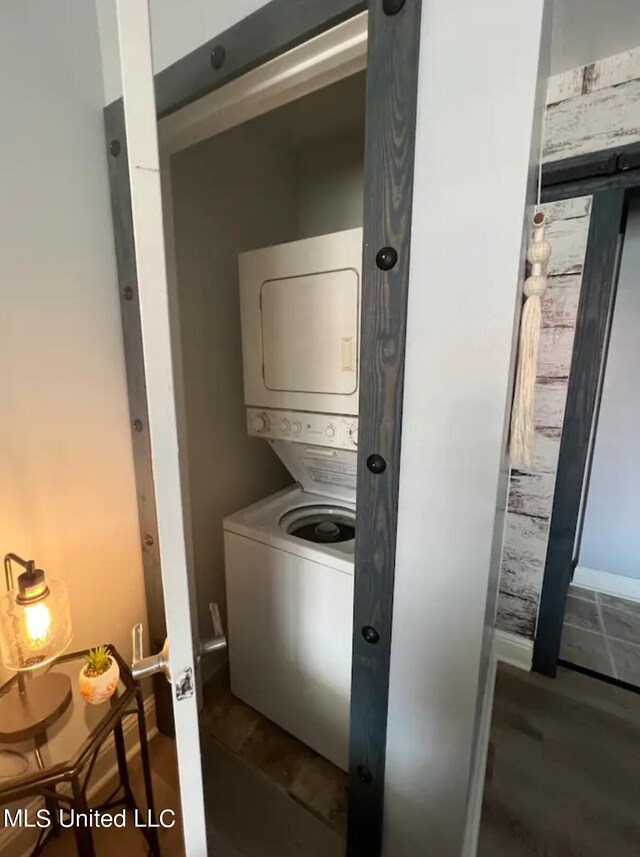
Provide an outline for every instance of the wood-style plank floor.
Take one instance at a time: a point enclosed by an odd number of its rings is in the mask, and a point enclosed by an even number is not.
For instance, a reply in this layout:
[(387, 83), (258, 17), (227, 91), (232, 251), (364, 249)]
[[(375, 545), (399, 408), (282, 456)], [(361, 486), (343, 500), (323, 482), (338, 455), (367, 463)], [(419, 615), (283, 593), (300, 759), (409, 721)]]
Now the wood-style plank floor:
[[(640, 695), (563, 668), (555, 681), (500, 665), (498, 673), (491, 737), (493, 749), (485, 796), (478, 855), (482, 857), (638, 857), (640, 853)], [(341, 857), (345, 843), (328, 822), (315, 816), (285, 791), (272, 770), (232, 751), (203, 733), (203, 752), (212, 853), (219, 857)], [(156, 806), (179, 808), (174, 743), (160, 735), (150, 743)], [(99, 831), (95, 834), (97, 856), (142, 857), (146, 852), (139, 831)], [(182, 852), (180, 829), (161, 832), (163, 856), (178, 857)], [(67, 831), (44, 852), (51, 857), (75, 853), (72, 838)], [(141, 789), (139, 761), (132, 764), (134, 789)]]
[(486, 788), (478, 857), (638, 857), (640, 853), (640, 696), (585, 675), (562, 668), (555, 680), (501, 666), (498, 673), (492, 727), (493, 758)]

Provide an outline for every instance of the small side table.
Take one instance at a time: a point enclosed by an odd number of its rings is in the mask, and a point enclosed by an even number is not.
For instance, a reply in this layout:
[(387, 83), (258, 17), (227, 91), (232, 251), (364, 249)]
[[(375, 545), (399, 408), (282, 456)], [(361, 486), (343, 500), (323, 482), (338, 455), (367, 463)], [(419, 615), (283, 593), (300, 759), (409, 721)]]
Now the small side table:
[[(72, 698), (64, 714), (68, 723), (73, 721), (73, 729), (61, 730), (59, 735), (50, 725), (32, 735), (19, 737), (21, 741), (26, 737), (33, 741), (35, 769), (9, 779), (0, 779), (0, 806), (38, 796), (44, 799), (52, 824), (42, 829), (30, 857), (40, 855), (50, 838), (60, 833), (59, 813), (91, 813), (115, 810), (120, 807), (132, 812), (145, 824), (140, 829), (148, 844), (151, 857), (160, 857), (150, 766), (144, 708), (141, 692), (128, 667), (112, 644), (110, 649), (120, 668), (120, 681), (116, 691), (109, 701), (99, 705), (90, 705), (83, 700), (79, 692), (78, 677), (87, 651), (64, 655), (56, 660), (47, 671), (51, 674), (65, 674), (71, 679)], [(101, 748), (112, 734), (118, 770), (118, 784), (107, 800), (99, 806), (89, 807), (87, 795), (91, 777)], [(136, 716), (144, 781), (146, 806), (143, 811), (138, 807), (130, 785), (122, 721), (129, 716)], [(83, 825), (73, 827), (79, 857), (95, 857), (92, 827)], [(16, 680), (15, 676), (0, 689), (0, 695), (9, 691)], [(5, 738), (0, 748), (12, 749)], [(43, 760), (42, 752), (45, 748), (48, 761)]]

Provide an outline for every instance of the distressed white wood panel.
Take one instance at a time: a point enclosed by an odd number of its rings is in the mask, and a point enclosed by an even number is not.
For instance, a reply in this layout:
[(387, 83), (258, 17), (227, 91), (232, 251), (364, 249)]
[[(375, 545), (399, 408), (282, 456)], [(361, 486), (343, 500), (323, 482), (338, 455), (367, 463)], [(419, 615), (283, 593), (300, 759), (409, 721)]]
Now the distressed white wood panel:
[(573, 219), (588, 216), (591, 212), (593, 197), (589, 195), (560, 200), (544, 204), (541, 209), (545, 212), (546, 221), (548, 225), (556, 221)]
[(498, 608), (498, 625), (502, 630), (532, 638), (538, 613), (538, 603), (544, 570), (549, 532), (549, 522), (547, 518), (537, 518), (508, 511), (505, 526), (505, 535), (502, 562), (502, 575), (500, 579), (500, 600)]
[(561, 434), (561, 430), (552, 428), (542, 427), (536, 427), (534, 438), (535, 443), (532, 461), (531, 469), (538, 473), (545, 473), (556, 474), (559, 454)]
[(501, 631), (505, 631), (530, 640), (534, 639), (537, 618), (539, 598), (538, 593), (533, 587), (529, 590), (523, 589), (517, 595), (510, 592), (501, 592), (497, 612), (497, 626)]
[(627, 81), (640, 78), (640, 48), (636, 48), (616, 54), (593, 63), (572, 69), (554, 76), (550, 78), (547, 95), (547, 105), (552, 104), (590, 92), (594, 92), (606, 88), (616, 86)]
[(548, 518), (536, 517), (509, 512), (506, 517), (505, 532), (505, 547), (504, 558), (512, 567), (522, 563), (525, 578), (536, 577), (541, 565), (545, 562), (549, 522)]
[(562, 379), (547, 379), (539, 378), (536, 385), (535, 400), (535, 418), (536, 426), (542, 428), (553, 428), (561, 431), (563, 423), (567, 391), (566, 381)]
[[(592, 92), (611, 87), (617, 86), (628, 81), (640, 78), (640, 46), (605, 58), (585, 67), (586, 72), (583, 84), (583, 92)], [(640, 6), (637, 11), (640, 15)]]
[(542, 301), (542, 327), (575, 327), (581, 284), (581, 274), (572, 274), (555, 277), (549, 277), (548, 286)]
[(625, 146), (640, 141), (640, 80), (636, 79), (615, 86), (587, 93), (549, 106), (546, 113), (546, 129), (543, 162), (553, 161), (619, 146)]
[(551, 516), (576, 321), (589, 228), (592, 197), (580, 197), (543, 206), (549, 225), (547, 236), (552, 246), (549, 283), (543, 302), (543, 327), (541, 331), (537, 371), (535, 413), (535, 444), (530, 469), (511, 471), (508, 507), (501, 571), (501, 583), (497, 622), (499, 629), (533, 638), (537, 619), (539, 596), (542, 585), (548, 540), (549, 520)]
[(563, 378), (568, 379), (570, 369), (574, 336), (574, 329), (567, 327), (543, 327), (540, 332), (538, 363), (538, 377), (553, 378)]
[(545, 236), (551, 245), (552, 251), (548, 267), (548, 276), (558, 276), (581, 272), (584, 261), (585, 250), (588, 234), (590, 217), (585, 216), (566, 219), (557, 219), (550, 222)]
[(551, 514), (556, 473), (534, 473), (529, 471), (513, 470), (511, 474), (508, 505), (508, 511), (523, 515), (548, 518)]
[(498, 613), (498, 625), (502, 629), (531, 638), (534, 632), (538, 609), (539, 594), (543, 579), (548, 537), (549, 520), (545, 518), (539, 518), (508, 512), (506, 518), (500, 597)]
[(581, 94), (583, 83), (585, 66), (580, 66), (554, 76), (549, 79), (546, 102), (548, 106), (563, 101)]

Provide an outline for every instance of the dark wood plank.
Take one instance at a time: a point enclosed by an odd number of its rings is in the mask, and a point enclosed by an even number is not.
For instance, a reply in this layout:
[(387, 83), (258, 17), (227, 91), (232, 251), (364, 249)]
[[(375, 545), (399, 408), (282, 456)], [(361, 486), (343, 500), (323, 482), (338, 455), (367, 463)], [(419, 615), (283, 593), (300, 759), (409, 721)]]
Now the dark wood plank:
[[(147, 612), (147, 622), (152, 652), (160, 652), (166, 635), (163, 593), (158, 545), (155, 498), (149, 433), (143, 349), (137, 286), (137, 277), (123, 105), (120, 100), (105, 108), (104, 115), (107, 146), (107, 153), (119, 288), (134, 465)], [(162, 676), (155, 676), (154, 683), (158, 729), (164, 734), (173, 735), (173, 716), (170, 686)]]
[[(224, 32), (211, 39), (155, 76), (156, 101), (158, 117), (162, 117), (195, 100), (343, 21), (366, 8), (366, 0), (273, 0)], [(214, 48), (224, 49), (224, 60), (218, 70), (213, 67), (211, 57)]]
[(612, 175), (617, 172), (619, 149), (612, 149), (604, 151), (585, 154), (543, 164), (542, 173), (542, 187), (549, 187), (570, 181), (574, 181), (606, 175)]
[(615, 189), (598, 193), (594, 197), (567, 395), (566, 413), (562, 433), (549, 536), (533, 660), (533, 669), (553, 677), (557, 668), (567, 593), (571, 578), (573, 552), (590, 437), (596, 404), (598, 384), (604, 354), (612, 297), (616, 286), (618, 245), (625, 204), (625, 190)]
[(586, 178), (566, 182), (562, 184), (543, 187), (541, 196), (542, 202), (548, 202), (594, 194), (610, 190), (629, 190), (640, 187), (640, 169), (633, 168), (620, 170), (613, 175), (600, 175), (596, 177)]
[[(358, 525), (356, 537), (354, 627), (350, 743), (349, 802), (347, 830), (347, 854), (351, 857), (374, 857), (381, 852), (391, 630), (396, 544), (400, 444), (410, 240), (421, 3), (410, 0), (393, 17), (384, 14), (381, 2), (371, 6), (369, 12), (364, 193), (363, 293), (362, 298), (358, 469)], [(392, 246), (398, 253), (397, 263), (387, 272), (376, 265), (376, 253), (385, 246)], [(381, 455), (387, 464), (383, 473), (373, 474), (366, 464), (370, 455)], [(368, 643), (361, 634), (364, 626), (372, 626), (380, 637), (378, 643)]]

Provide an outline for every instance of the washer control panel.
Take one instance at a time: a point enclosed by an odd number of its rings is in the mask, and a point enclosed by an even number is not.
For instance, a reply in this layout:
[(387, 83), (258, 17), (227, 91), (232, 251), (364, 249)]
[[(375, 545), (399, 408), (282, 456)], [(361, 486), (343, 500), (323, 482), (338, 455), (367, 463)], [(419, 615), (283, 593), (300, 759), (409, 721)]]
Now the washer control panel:
[(358, 418), (314, 413), (253, 408), (247, 408), (247, 418), (248, 434), (273, 439), (286, 440), (313, 445), (347, 449), (357, 449), (358, 435)]

